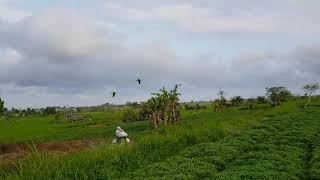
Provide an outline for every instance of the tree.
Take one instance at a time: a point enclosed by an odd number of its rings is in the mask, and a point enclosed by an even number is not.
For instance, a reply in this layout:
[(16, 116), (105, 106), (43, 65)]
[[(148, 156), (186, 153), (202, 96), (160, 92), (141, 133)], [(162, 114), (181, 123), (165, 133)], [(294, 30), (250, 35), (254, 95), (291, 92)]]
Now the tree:
[(224, 109), (225, 105), (226, 107), (227, 101), (225, 97), (225, 94), (227, 94), (223, 91), (219, 91), (218, 93), (219, 99), (216, 99), (213, 103), (214, 108), (216, 112), (220, 111), (220, 110)]
[(227, 94), (223, 91), (219, 91), (218, 93), (220, 101), (225, 101), (226, 99), (225, 98), (225, 94)]
[(56, 112), (56, 108), (54, 107), (46, 107), (44, 110), (44, 114), (49, 115), (55, 114)]
[(5, 103), (0, 97), (0, 116), (3, 117), (5, 110), (4, 103)]
[(307, 106), (310, 104), (312, 96), (316, 93), (316, 91), (320, 89), (320, 84), (318, 83), (310, 83), (312, 84), (308, 84), (303, 87), (303, 91), (304, 90), (306, 95), (308, 96), (308, 101), (305, 105), (305, 109), (307, 109)]
[(266, 96), (273, 107), (275, 106), (279, 106), (280, 105), (284, 102), (285, 102), (292, 96), (291, 92), (284, 87), (267, 87), (266, 90)]
[(258, 104), (263, 104), (267, 103), (267, 101), (265, 97), (263, 96), (257, 96), (256, 101)]
[(244, 99), (240, 96), (236, 96), (232, 98), (231, 97), (231, 102), (232, 106), (238, 106), (244, 102)]
[(178, 89), (179, 85), (176, 85), (174, 89), (170, 91), (168, 91), (163, 87), (160, 91), (159, 93), (152, 93), (153, 97), (152, 97), (145, 103), (143, 103), (142, 107), (142, 111), (141, 113), (143, 117), (149, 120), (151, 125), (153, 125), (154, 128), (158, 128), (162, 126), (166, 126), (170, 124), (173, 124), (179, 121), (180, 117), (180, 109), (179, 98), (180, 92), (179, 94)]

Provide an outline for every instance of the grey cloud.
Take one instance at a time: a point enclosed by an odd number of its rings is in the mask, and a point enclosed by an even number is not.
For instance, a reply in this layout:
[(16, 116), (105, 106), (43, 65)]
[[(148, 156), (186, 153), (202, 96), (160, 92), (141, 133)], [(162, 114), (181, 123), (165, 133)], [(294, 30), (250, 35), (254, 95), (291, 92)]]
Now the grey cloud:
[[(24, 106), (28, 104), (35, 106), (46, 105), (69, 104), (82, 105), (100, 103), (113, 100), (107, 98), (112, 90), (120, 91), (119, 99), (112, 101), (121, 102), (144, 99), (148, 97), (150, 92), (155, 91), (163, 85), (170, 86), (176, 83), (182, 83), (183, 99), (205, 99), (216, 96), (216, 91), (222, 89), (229, 91), (229, 95), (242, 95), (249, 96), (253, 94), (263, 93), (265, 86), (282, 85), (298, 89), (304, 83), (310, 81), (319, 81), (319, 75), (320, 45), (312, 45), (298, 48), (288, 53), (281, 54), (277, 53), (256, 52), (241, 54), (233, 59), (227, 59), (219, 60), (211, 55), (205, 56), (196, 55), (187, 60), (177, 54), (174, 49), (170, 47), (170, 40), (164, 39), (142, 39), (136, 44), (128, 43), (126, 38), (118, 34), (116, 29), (107, 29), (101, 26), (93, 20), (83, 17), (82, 12), (63, 10), (53, 10), (28, 17), (21, 21), (13, 23), (0, 23), (0, 46), (2, 50), (1, 55), (6, 58), (1, 59), (0, 76), (0, 82), (1, 96), (5, 96), (12, 105)], [(143, 80), (143, 85), (139, 88), (134, 80), (140, 76)], [(28, 103), (23, 104), (19, 102), (22, 98)], [(181, 15), (183, 19), (185, 17), (183, 9)], [(168, 18), (159, 13), (160, 18)], [(188, 6), (188, 10), (194, 6)]]

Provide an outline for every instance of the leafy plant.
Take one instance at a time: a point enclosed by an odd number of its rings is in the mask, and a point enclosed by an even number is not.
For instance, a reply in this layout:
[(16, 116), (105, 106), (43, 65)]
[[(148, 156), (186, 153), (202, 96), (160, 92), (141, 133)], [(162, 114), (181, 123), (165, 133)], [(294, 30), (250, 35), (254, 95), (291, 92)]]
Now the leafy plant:
[(123, 122), (127, 123), (132, 122), (138, 121), (142, 119), (140, 118), (139, 114), (139, 110), (137, 109), (136, 109), (129, 107), (130, 108), (126, 108), (124, 111), (123, 118)]
[(267, 87), (266, 90), (266, 96), (273, 107), (281, 105), (282, 103), (287, 101), (292, 96), (291, 92), (284, 87)]
[(179, 98), (180, 92), (179, 94), (178, 89), (179, 85), (175, 85), (175, 86), (174, 90), (168, 91), (163, 87), (160, 91), (159, 93), (152, 93), (153, 97), (143, 104), (143, 108), (142, 112), (143, 116), (144, 117), (150, 121), (154, 128), (158, 128), (162, 126), (162, 125), (166, 126), (169, 124), (173, 124), (179, 121), (180, 117), (180, 109)]

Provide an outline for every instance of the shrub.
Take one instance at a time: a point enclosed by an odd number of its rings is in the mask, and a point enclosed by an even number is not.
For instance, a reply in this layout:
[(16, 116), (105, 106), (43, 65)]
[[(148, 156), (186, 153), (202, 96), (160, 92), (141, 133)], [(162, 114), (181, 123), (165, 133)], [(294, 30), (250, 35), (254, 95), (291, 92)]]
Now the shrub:
[(59, 123), (65, 121), (66, 120), (66, 116), (65, 113), (59, 112), (55, 114), (54, 117), (54, 121), (55, 123)]
[(199, 105), (198, 103), (194, 105), (192, 104), (185, 104), (184, 106), (186, 111), (187, 110), (195, 110), (206, 109), (207, 107), (203, 105)]
[(139, 113), (139, 110), (135, 109), (130, 107), (131, 108), (126, 108), (123, 115), (123, 122), (127, 123), (132, 122), (138, 121), (141, 120)]
[(231, 99), (231, 105), (234, 106), (238, 106), (244, 102), (244, 99), (240, 96), (236, 96), (232, 98)]
[(263, 96), (259, 96), (256, 98), (256, 102), (259, 104), (263, 104), (267, 103), (267, 101), (265, 97)]

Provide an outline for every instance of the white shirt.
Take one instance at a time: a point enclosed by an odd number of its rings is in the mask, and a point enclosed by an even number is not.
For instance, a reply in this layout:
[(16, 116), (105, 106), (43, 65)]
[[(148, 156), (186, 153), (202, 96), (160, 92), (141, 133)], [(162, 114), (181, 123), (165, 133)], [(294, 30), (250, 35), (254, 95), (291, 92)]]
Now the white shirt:
[(118, 130), (117, 128), (116, 133), (116, 137), (119, 138), (123, 138), (128, 136), (128, 134), (122, 130)]

